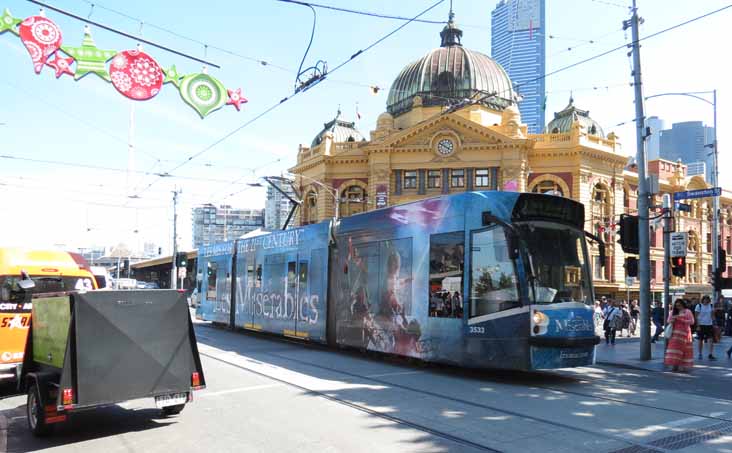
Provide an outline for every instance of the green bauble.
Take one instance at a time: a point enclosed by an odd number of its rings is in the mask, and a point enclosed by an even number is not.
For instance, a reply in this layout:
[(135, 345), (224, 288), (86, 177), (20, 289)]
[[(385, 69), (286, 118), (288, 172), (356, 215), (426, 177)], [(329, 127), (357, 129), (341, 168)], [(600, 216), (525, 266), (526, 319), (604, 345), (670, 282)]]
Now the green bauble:
[(227, 92), (225, 86), (217, 79), (205, 73), (185, 75), (181, 80), (179, 86), (180, 94), (184, 101), (193, 107), (199, 114), (203, 118), (209, 114), (225, 105), (227, 100)]

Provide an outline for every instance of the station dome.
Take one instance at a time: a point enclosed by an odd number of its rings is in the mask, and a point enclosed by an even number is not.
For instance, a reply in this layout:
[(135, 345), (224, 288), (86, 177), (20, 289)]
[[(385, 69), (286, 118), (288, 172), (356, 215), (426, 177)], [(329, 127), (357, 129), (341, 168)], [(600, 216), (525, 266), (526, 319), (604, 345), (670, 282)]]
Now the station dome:
[(407, 65), (399, 74), (391, 86), (387, 102), (387, 111), (394, 117), (411, 110), (415, 96), (419, 96), (424, 106), (451, 105), (466, 99), (473, 100), (497, 110), (501, 110), (515, 102), (516, 98), (511, 81), (507, 73), (496, 61), (484, 54), (464, 48), (461, 43), (463, 33), (454, 22), (454, 14), (451, 13), (449, 21), (441, 32), (441, 46), (429, 52), (422, 58)]
[(324, 128), (316, 135), (311, 144), (311, 148), (318, 146), (323, 140), (324, 136), (327, 132), (331, 132), (333, 135), (333, 141), (338, 143), (343, 142), (365, 141), (365, 137), (361, 133), (355, 126), (355, 122), (348, 122), (340, 119), (341, 112), (339, 110), (337, 116), (332, 120), (324, 124)]
[(589, 111), (578, 109), (574, 104), (574, 99), (570, 95), (569, 104), (561, 111), (555, 113), (554, 118), (546, 127), (545, 133), (566, 133), (571, 131), (573, 123), (577, 122), (591, 135), (599, 136), (604, 138), (605, 135), (601, 125), (589, 116)]

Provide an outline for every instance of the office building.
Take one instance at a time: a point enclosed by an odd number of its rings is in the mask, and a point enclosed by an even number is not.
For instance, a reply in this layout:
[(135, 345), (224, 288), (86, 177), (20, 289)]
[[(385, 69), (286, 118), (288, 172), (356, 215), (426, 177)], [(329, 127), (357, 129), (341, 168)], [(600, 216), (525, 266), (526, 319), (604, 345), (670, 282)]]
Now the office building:
[(707, 167), (706, 162), (700, 161), (695, 162), (687, 163), (687, 175), (690, 176), (703, 175), (706, 179), (706, 173), (707, 175), (706, 169)]
[(245, 209), (233, 208), (227, 204), (217, 207), (211, 204), (194, 207), (192, 216), (193, 230), (193, 244), (194, 248), (236, 239), (245, 234), (264, 226), (263, 219), (263, 209)]
[(506, 71), (521, 99), (519, 106), (522, 119), (527, 126), (529, 133), (541, 133), (545, 125), (545, 71), (546, 67), (545, 0), (501, 0), (492, 12), (491, 25), (491, 55)]
[(706, 162), (706, 170), (705, 177), (707, 181), (711, 181), (711, 175), (713, 168), (713, 159), (712, 150), (710, 146), (713, 142), (714, 138), (714, 128), (706, 126), (700, 121), (686, 121), (688, 122), (673, 123), (671, 129), (662, 130), (660, 137), (660, 158), (674, 162), (678, 160), (685, 164), (696, 162)]
[[(270, 185), (267, 188), (264, 218), (266, 230), (273, 230), (282, 229), (292, 207), (291, 200)], [(289, 184), (280, 184), (277, 186), (294, 199), (298, 198)], [(293, 224), (293, 218), (288, 226)]]
[(665, 122), (657, 116), (651, 116), (646, 119), (646, 126), (650, 128), (651, 135), (647, 138), (647, 160), (656, 160), (660, 158), (660, 135), (662, 130), (665, 129)]

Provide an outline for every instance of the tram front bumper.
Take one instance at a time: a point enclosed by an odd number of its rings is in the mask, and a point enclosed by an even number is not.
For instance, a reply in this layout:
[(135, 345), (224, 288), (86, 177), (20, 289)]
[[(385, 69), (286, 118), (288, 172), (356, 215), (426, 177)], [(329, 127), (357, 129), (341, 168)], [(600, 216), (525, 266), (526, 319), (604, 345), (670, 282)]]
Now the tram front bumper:
[(596, 335), (595, 336), (585, 337), (553, 337), (533, 336), (528, 338), (528, 342), (530, 346), (553, 348), (582, 348), (594, 346), (600, 343), (600, 337)]

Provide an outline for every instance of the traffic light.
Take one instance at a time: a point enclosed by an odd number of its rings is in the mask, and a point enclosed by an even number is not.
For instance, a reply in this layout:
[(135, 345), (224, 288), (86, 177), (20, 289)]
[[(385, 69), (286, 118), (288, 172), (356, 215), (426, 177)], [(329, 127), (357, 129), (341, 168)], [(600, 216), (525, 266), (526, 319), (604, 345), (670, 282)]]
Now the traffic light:
[(624, 267), (625, 267), (627, 276), (630, 277), (638, 277), (638, 259), (634, 257), (626, 257)]
[(672, 274), (677, 277), (684, 277), (686, 274), (686, 257), (672, 257), (671, 260)]
[(726, 265), (726, 259), (727, 257), (725, 249), (719, 246), (718, 251), (718, 268), (721, 274), (726, 272), (727, 263)]
[(635, 254), (639, 254), (639, 227), (638, 216), (629, 215), (621, 213), (618, 231), (619, 238), (618, 242), (625, 253)]
[(180, 268), (184, 268), (187, 267), (187, 254), (184, 252), (178, 252), (176, 255), (176, 267)]

